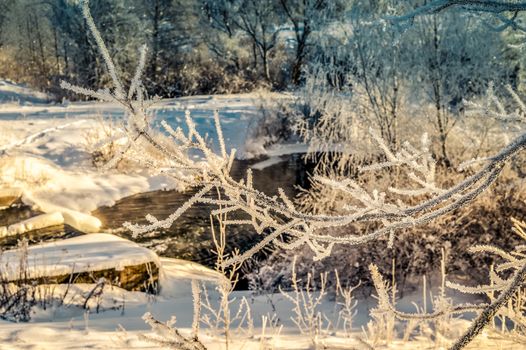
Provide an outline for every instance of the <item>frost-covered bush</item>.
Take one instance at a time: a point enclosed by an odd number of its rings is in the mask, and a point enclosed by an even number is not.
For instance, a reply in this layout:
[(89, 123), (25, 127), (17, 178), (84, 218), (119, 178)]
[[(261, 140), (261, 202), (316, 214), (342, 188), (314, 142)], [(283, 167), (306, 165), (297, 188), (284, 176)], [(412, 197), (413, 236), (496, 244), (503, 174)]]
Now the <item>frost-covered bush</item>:
[(320, 67), (306, 75), (305, 85), (299, 91), (295, 106), (296, 114), (294, 129), (308, 146), (308, 157), (319, 160), (320, 168), (324, 168), (325, 164), (334, 163), (334, 168), (340, 170), (349, 159), (365, 154), (368, 143), (358, 136), (366, 130), (366, 115), (360, 103), (363, 101), (362, 96), (354, 91), (351, 83), (336, 87), (331, 84), (331, 76), (336, 73), (325, 67)]
[[(511, 216), (524, 217), (525, 213), (523, 203), (526, 198), (526, 193), (517, 190), (525, 185), (524, 179), (514, 166), (506, 166), (500, 180), (488, 193), (470, 206), (456, 210), (453, 218), (447, 217), (440, 218), (426, 225), (406, 229), (398, 232), (394, 244), (389, 248), (387, 239), (377, 241), (352, 248), (342, 245), (334, 248), (331, 256), (319, 261), (313, 261), (313, 255), (308, 247), (298, 248), (297, 274), (304, 281), (307, 273), (338, 270), (342, 281), (353, 285), (361, 281), (364, 288), (362, 292), (366, 294), (372, 282), (366, 268), (371, 263), (376, 264), (382, 273), (390, 280), (393, 262), (395, 266), (395, 276), (400, 292), (404, 294), (418, 288), (417, 277), (437, 271), (441, 249), (446, 248), (448, 252), (447, 273), (454, 279), (461, 279), (468, 274), (473, 281), (480, 283), (487, 282), (486, 269), (491, 260), (479, 255), (467, 255), (466, 251), (473, 245), (498, 241), (507, 249), (511, 249), (520, 242), (512, 235), (506, 234), (509, 224), (507, 218)], [(287, 252), (269, 250), (274, 252), (253, 271), (254, 287), (272, 291), (276, 284), (290, 285), (290, 266), (293, 258)], [(321, 187), (317, 193), (315, 187), (310, 189), (308, 202), (303, 193), (299, 200), (309, 204), (319, 212), (342, 212), (349, 198), (337, 191), (329, 192), (330, 188)], [(366, 230), (368, 226), (357, 224), (341, 228), (333, 228), (329, 229), (333, 236), (342, 236)], [(454, 182), (463, 177), (465, 173), (449, 171), (447, 175), (439, 171), (438, 177), (441, 181)], [(514, 163), (520, 169), (525, 165), (524, 160), (516, 159)], [(377, 184), (383, 183), (381, 177), (369, 179)], [(329, 281), (328, 289), (335, 288)], [(328, 197), (333, 193), (332, 201)]]
[[(431, 322), (434, 328), (428, 331), (437, 346), (445, 342), (452, 349), (462, 349), (476, 337), (486, 325), (492, 323), (495, 328), (497, 319), (500, 323), (500, 336), (507, 338), (519, 343), (524, 343), (524, 295), (523, 284), (526, 277), (526, 268), (520, 252), (522, 245), (509, 251), (505, 251), (498, 247), (491, 245), (474, 245), (469, 250), (476, 254), (485, 253), (494, 254), (500, 258), (497, 264), (491, 265), (489, 283), (475, 286), (467, 286), (446, 280), (446, 266), (444, 256), (441, 263), (442, 281), (439, 294), (433, 301), (433, 310), (427, 312), (425, 277), (424, 282), (423, 308), (417, 307), (416, 313), (401, 312), (397, 310), (395, 301), (396, 297), (394, 292), (389, 293), (389, 287), (394, 291), (395, 285), (389, 286), (380, 274), (377, 266), (373, 264), (369, 266), (378, 298), (378, 306), (372, 310), (373, 319), (368, 326), (369, 334), (373, 336), (373, 345), (380, 341), (390, 341), (394, 337), (386, 338), (382, 337), (378, 338), (379, 332), (389, 332), (389, 329), (394, 330), (394, 326), (397, 320), (407, 322), (405, 340), (409, 337), (416, 327), (420, 327), (422, 332)], [(455, 341), (451, 341), (447, 333), (452, 333), (451, 316), (460, 315), (467, 312), (476, 312), (477, 316), (467, 331)], [(454, 289), (467, 294), (487, 294), (488, 303), (474, 304), (463, 304), (453, 305), (451, 299), (446, 297), (446, 286), (450, 289)], [(513, 219), (514, 225), (513, 231), (522, 239), (526, 239), (526, 223)]]
[[(36, 295), (37, 291), (36, 284), (28, 278), (27, 271), (27, 241), (22, 241), (20, 247), (19, 268), (17, 281), (11, 281), (4, 273), (0, 273), (0, 317), (7, 320), (18, 322), (26, 322), (30, 320), (31, 316), (31, 310), (37, 303), (37, 299)], [(2, 270), (7, 271), (9, 262), (3, 262)]]
[[(491, 307), (486, 308), (478, 317), (478, 326), (492, 322), (495, 326), (495, 319), (499, 320), (503, 335), (514, 338), (517, 342), (525, 344), (526, 340), (526, 321), (524, 314), (526, 310), (525, 291), (523, 284), (526, 279), (526, 261), (523, 254), (524, 245), (519, 244), (512, 249), (505, 250), (494, 245), (486, 244), (479, 244), (468, 248), (472, 254), (490, 254), (497, 257), (496, 262), (490, 266), (489, 277), (489, 285), (466, 286), (457, 283), (447, 282), (448, 287), (469, 294), (485, 294), (489, 300)], [(512, 231), (524, 242), (526, 238), (526, 223), (512, 218), (513, 225)], [(477, 329), (477, 322), (469, 329), (473, 337)]]
[[(308, 76), (301, 100), (303, 104), (298, 103), (299, 129), (309, 147), (308, 157), (319, 161), (311, 178), (310, 188), (301, 192), (294, 203), (305, 212), (318, 214), (329, 213), (344, 215), (352, 204), (361, 202), (355, 192), (345, 191), (335, 183), (353, 182), (356, 190), (364, 189), (368, 193), (376, 191), (385, 193), (385, 198), (394, 201), (403, 201), (410, 205), (420, 202), (427, 191), (410, 190), (417, 180), (413, 171), (396, 170), (394, 176), (392, 167), (380, 168), (371, 168), (370, 164), (389, 161), (389, 156), (382, 154), (388, 145), (379, 143), (380, 147), (374, 146), (374, 138), (363, 140), (371, 121), (366, 120), (366, 109), (361, 108), (363, 99), (359, 95), (359, 89), (345, 90), (332, 88), (327, 77), (330, 72), (323, 68), (320, 74)], [(407, 228), (399, 233), (391, 254), (397, 257), (397, 264), (405, 274), (400, 277), (404, 282), (407, 276), (432, 270), (436, 263), (436, 255), (444, 245), (456, 241), (452, 270), (462, 272), (475, 267), (479, 279), (486, 262), (466, 260), (462, 251), (476, 241), (483, 231), (486, 238), (492, 232), (500, 232), (493, 225), (505, 226), (504, 220), (498, 219), (509, 215), (508, 210), (513, 210), (513, 204), (508, 205), (508, 185), (501, 185), (493, 191), (494, 198), (500, 198), (498, 207), (491, 205), (491, 201), (484, 201), (469, 209), (456, 211), (456, 216), (463, 218), (455, 224), (450, 221), (438, 219), (426, 227)], [(487, 111), (505, 107), (494, 106), (496, 99), (490, 87), (488, 95), (468, 103), (469, 108), (449, 134), (449, 158), (452, 164), (461, 164), (465, 158), (483, 158), (495, 153), (521, 131), (521, 123), (510, 124), (503, 128), (502, 123), (495, 118), (482, 115), (481, 106)], [(431, 157), (426, 175), (434, 178), (432, 187), (447, 187), (459, 181), (468, 174), (472, 174), (474, 169), (444, 169), (441, 164), (433, 165), (440, 157), (440, 150), (434, 146), (440, 143), (433, 136), (433, 127), (429, 125), (425, 104), (403, 108), (408, 117), (400, 116), (399, 136), (416, 144), (421, 141), (415, 138), (423, 131), (428, 131), (427, 147), (422, 143)], [(389, 272), (390, 258), (386, 259), (382, 251), (386, 247), (382, 244), (357, 248), (357, 257), (368, 256), (364, 266), (375, 261)], [(330, 269), (341, 259), (346, 260), (348, 266), (354, 266), (360, 258), (350, 257), (346, 247), (335, 247), (333, 256), (326, 259)], [(368, 226), (355, 223), (351, 226), (328, 228), (332, 235), (342, 236), (367, 230)], [(521, 178), (520, 164), (524, 162), (515, 157), (511, 169), (507, 168), (503, 177), (521, 187), (516, 178)], [(472, 211), (485, 212), (478, 224), (468, 224), (467, 233), (458, 230), (466, 229), (465, 222), (471, 222), (466, 216)], [(321, 263), (305, 264), (306, 273), (314, 266), (323, 268)], [(407, 142), (401, 145), (400, 153), (410, 152)], [(272, 261), (279, 264), (279, 257), (273, 256)], [(306, 250), (302, 256), (310, 256)], [(492, 101), (490, 106), (486, 106), (487, 101)], [(502, 109), (503, 116), (509, 113)], [(493, 224), (496, 217), (498, 224)]]
[(183, 96), (209, 94), (218, 94), (241, 93), (252, 91), (257, 87), (258, 82), (250, 79), (241, 72), (230, 72), (223, 66), (208, 56), (202, 57), (189, 57), (185, 60), (186, 64), (173, 75), (174, 84), (170, 86), (173, 91), (170, 95)]
[(100, 114), (97, 118), (97, 126), (93, 129), (87, 131), (84, 135), (84, 146), (89, 155), (90, 153), (92, 165), (98, 168), (102, 167), (116, 155), (117, 144), (119, 141), (119, 131), (114, 121), (109, 118), (105, 118)]
[(286, 292), (280, 288), (281, 294), (293, 304), (293, 314), (291, 318), (294, 323), (303, 335), (308, 336), (313, 345), (317, 346), (320, 339), (326, 334), (329, 327), (326, 317), (321, 310), (322, 303), (326, 297), (326, 291), (327, 273), (321, 273), (319, 276), (319, 288), (314, 287), (312, 282), (314, 278), (312, 274), (308, 274), (303, 286), (299, 286), (295, 268), (297, 262), (294, 260), (292, 264), (292, 274), (291, 278), (292, 284), (292, 292)]

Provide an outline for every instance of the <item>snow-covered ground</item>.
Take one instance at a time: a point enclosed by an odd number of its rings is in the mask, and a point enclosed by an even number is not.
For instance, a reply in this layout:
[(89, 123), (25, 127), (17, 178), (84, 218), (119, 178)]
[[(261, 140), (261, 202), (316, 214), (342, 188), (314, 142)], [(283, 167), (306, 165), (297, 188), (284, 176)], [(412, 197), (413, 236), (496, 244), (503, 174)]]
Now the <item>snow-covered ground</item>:
[[(100, 311), (96, 312), (96, 305), (90, 303), (92, 310), (89, 314), (76, 303), (80, 300), (82, 305), (83, 298), (92, 289), (94, 285), (55, 286), (54, 295), (64, 295), (66, 287), (70, 289), (62, 307), (49, 306), (46, 310), (36, 307), (30, 323), (14, 323), (0, 320), (0, 349), (106, 349), (159, 348), (153, 344), (148, 345), (136, 339), (138, 334), (148, 331), (148, 327), (141, 318), (144, 313), (149, 312), (164, 321), (177, 314), (178, 323), (187, 327), (191, 324), (192, 302), (190, 283), (192, 279), (199, 280), (211, 293), (222, 276), (197, 264), (180, 260), (161, 258), (163, 269), (160, 282), (163, 287), (159, 296), (153, 296), (138, 292), (130, 292), (114, 287), (106, 287), (99, 303)], [(120, 325), (126, 329), (128, 335), (120, 331), (116, 331)]]
[[(70, 141), (76, 137), (76, 142), (82, 141), (77, 136), (83, 136), (82, 132), (97, 126), (97, 117), (101, 117), (118, 119), (123, 117), (123, 110), (117, 104), (94, 102), (83, 102), (52, 105), (41, 104), (37, 105), (0, 104), (0, 121), (18, 121), (18, 128), (6, 129), (3, 133), (2, 145), (16, 145), (20, 142), (34, 144), (36, 138), (42, 138), (38, 133), (44, 130), (50, 131), (56, 128), (65, 128), (64, 132), (56, 133), (50, 141), (55, 141), (52, 146), (60, 146), (61, 141)], [(241, 94), (239, 95), (197, 96), (162, 100), (150, 109), (154, 125), (165, 119), (172, 126), (181, 126), (184, 130), (186, 126), (184, 119), (185, 110), (190, 110), (199, 132), (212, 140), (217, 140), (217, 136), (212, 115), (215, 110), (219, 111), (225, 142), (228, 149), (235, 148), (239, 151), (238, 157), (244, 157), (245, 139), (249, 127), (259, 115), (257, 102), (258, 94)], [(76, 130), (82, 133), (70, 135), (67, 139), (55, 135), (64, 135), (67, 131)], [(74, 158), (57, 160), (69, 165)], [(56, 123), (49, 124), (50, 119)]]
[(27, 105), (43, 103), (47, 103), (51, 98), (47, 94), (33, 90), (27, 87), (10, 81), (4, 80), (0, 80), (0, 103), (4, 104), (23, 105)]
[[(161, 259), (165, 272), (161, 284), (166, 285), (160, 296), (151, 297), (139, 292), (127, 292), (115, 287), (107, 287), (99, 304), (101, 311), (95, 312), (96, 303), (92, 301), (90, 312), (72, 304), (75, 297), (81, 300), (92, 289), (93, 285), (73, 285), (63, 307), (37, 308), (30, 322), (25, 324), (0, 321), (0, 349), (5, 350), (35, 349), (44, 350), (71, 349), (171, 349), (142, 340), (141, 335), (154, 335), (141, 318), (148, 311), (158, 320), (164, 322), (176, 317), (175, 326), (185, 335), (189, 335), (192, 322), (193, 306), (190, 280), (198, 280), (207, 291), (212, 306), (217, 308), (219, 297), (214, 288), (222, 277), (205, 268), (179, 260)], [(233, 324), (229, 349), (241, 350), (260, 349), (314, 349), (309, 336), (298, 331), (292, 320), (294, 306), (280, 294), (253, 296), (248, 292), (234, 292), (232, 296), (235, 300), (231, 307), (234, 317), (240, 301), (245, 298), (250, 306), (253, 330), (244, 323), (242, 328), (238, 329), (238, 322)], [(366, 337), (360, 327), (368, 321), (367, 310), (376, 303), (371, 298), (359, 301), (354, 332), (347, 334), (330, 331), (319, 336), (317, 340), (320, 349), (371, 349), (363, 341)], [(475, 341), (470, 349), (484, 349), (516, 350), (525, 349), (523, 345), (501, 337), (495, 331), (487, 330)], [(446, 349), (448, 342), (435, 346), (431, 340), (432, 334), (424, 332), (410, 341), (394, 340), (388, 346), (380, 345), (375, 349)], [(212, 329), (201, 326), (200, 339), (209, 350), (225, 350), (225, 338), (221, 329)], [(452, 320), (451, 328), (458, 337), (469, 324), (467, 320)], [(334, 317), (335, 302), (326, 301), (320, 309), (330, 317)], [(268, 321), (263, 328), (263, 317), (274, 317), (280, 326), (272, 325)], [(408, 305), (415, 295), (405, 298)], [(59, 296), (64, 290), (59, 288), (56, 292)]]

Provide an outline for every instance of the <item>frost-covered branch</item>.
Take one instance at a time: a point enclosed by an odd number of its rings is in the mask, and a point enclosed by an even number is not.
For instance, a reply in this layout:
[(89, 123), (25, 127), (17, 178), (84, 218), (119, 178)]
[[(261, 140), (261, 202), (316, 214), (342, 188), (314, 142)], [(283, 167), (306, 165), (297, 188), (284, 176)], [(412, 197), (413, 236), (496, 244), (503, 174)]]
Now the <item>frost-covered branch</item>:
[(408, 321), (411, 320), (419, 320), (423, 321), (428, 320), (432, 320), (447, 315), (463, 314), (463, 313), (483, 310), (489, 305), (483, 304), (478, 305), (470, 304), (462, 304), (454, 306), (448, 306), (430, 313), (410, 313), (398, 311), (393, 305), (390, 299), (385, 282), (380, 274), (376, 265), (372, 264), (369, 267), (375, 288), (378, 294), (379, 303), (380, 307), (384, 312), (388, 312), (392, 314), (400, 320)]
[(308, 273), (304, 291), (298, 286), (299, 280), (296, 274), (296, 255), (292, 264), (292, 275), (291, 277), (293, 292), (288, 293), (282, 290), (280, 285), (279, 289), (282, 295), (293, 304), (293, 310), (294, 316), (291, 316), (291, 319), (303, 335), (308, 335), (313, 345), (315, 346), (323, 330), (323, 313), (319, 310), (322, 302), (326, 295), (327, 272), (320, 274), (320, 289), (316, 291), (313, 287), (313, 277), (311, 273)]
[(526, 10), (526, 2), (508, 1), (476, 0), (435, 0), (418, 7), (412, 11), (400, 16), (391, 18), (400, 21), (406, 21), (414, 19), (414, 18), (422, 15), (438, 13), (445, 10), (456, 7), (460, 8), (464, 10), (480, 12), (487, 12), (495, 14), (499, 14), (507, 12), (517, 12)]
[(507, 84), (504, 89), (516, 105), (515, 109), (510, 110), (504, 106), (502, 102), (495, 94), (494, 88), (493, 84), (490, 84), (487, 91), (486, 96), (483, 100), (483, 103), (474, 103), (470, 101), (464, 101), (469, 108), (466, 114), (475, 115), (480, 115), (497, 119), (506, 122), (515, 122), (526, 123), (526, 106), (519, 95), (514, 91), (512, 87)]
[[(526, 279), (526, 259), (520, 250), (525, 246), (517, 246), (513, 252), (507, 252), (495, 246), (482, 245), (470, 248), (473, 253), (488, 253), (496, 255), (502, 258), (503, 262), (495, 266), (494, 270), (490, 272), (490, 285), (473, 287), (464, 286), (456, 283), (446, 282), (447, 287), (467, 294), (486, 294), (493, 297), (493, 293), (500, 293), (488, 304), (474, 304), (445, 305), (431, 313), (407, 313), (396, 310), (390, 299), (385, 282), (374, 264), (369, 267), (375, 288), (378, 294), (380, 311), (394, 315), (397, 319), (406, 321), (415, 320), (421, 321), (432, 320), (447, 315), (461, 314), (467, 312), (478, 312), (478, 315), (469, 328), (449, 349), (454, 350), (461, 350), (476, 337), (493, 319), (500, 311), (519, 291), (523, 286)], [(513, 231), (520, 237), (526, 240), (526, 223), (513, 219), (515, 225)], [(502, 277), (497, 273), (514, 269), (514, 273), (508, 280)], [(514, 257), (519, 255), (522, 259)]]
[[(520, 252), (520, 246), (515, 248), (514, 252), (508, 253), (497, 247), (489, 246), (479, 246), (471, 251), (479, 253), (485, 252), (498, 255), (505, 261), (495, 266), (495, 271), (490, 272), (491, 285), (487, 286), (479, 286), (475, 288), (462, 286), (455, 284), (449, 283), (448, 286), (465, 293), (490, 294), (494, 292), (499, 292), (498, 297), (492, 301), (490, 305), (484, 308), (484, 309), (473, 322), (468, 330), (455, 343), (450, 350), (459, 350), (463, 348), (481, 332), (487, 324), (489, 324), (499, 312), (501, 308), (509, 302), (519, 291), (523, 286), (526, 280), (526, 259), (517, 259), (512, 255), (523, 256)], [(513, 231), (520, 237), (526, 240), (526, 223), (513, 219), (514, 225)], [(510, 269), (515, 270), (511, 278), (504, 279), (498, 275), (498, 271), (508, 270)]]
[[(525, 30), (526, 28), (517, 21), (517, 13), (526, 10), (526, 2), (522, 1), (504, 1), (482, 0), (435, 0), (420, 6), (415, 9), (399, 16), (391, 16), (386, 19), (394, 23), (405, 23), (413, 21), (417, 17), (432, 14), (436, 14), (449, 9), (458, 8), (463, 11), (482, 13), (488, 13), (503, 24), (496, 27), (490, 27), (496, 31), (502, 31), (508, 28), (516, 30)], [(506, 14), (511, 14), (511, 17), (507, 17)]]
[(156, 320), (149, 312), (143, 315), (143, 320), (149, 325), (156, 336), (142, 335), (140, 337), (141, 339), (158, 346), (167, 347), (184, 350), (206, 350), (206, 348), (197, 338), (193, 337), (192, 338), (183, 336), (174, 326), (175, 320), (168, 321), (166, 324)]

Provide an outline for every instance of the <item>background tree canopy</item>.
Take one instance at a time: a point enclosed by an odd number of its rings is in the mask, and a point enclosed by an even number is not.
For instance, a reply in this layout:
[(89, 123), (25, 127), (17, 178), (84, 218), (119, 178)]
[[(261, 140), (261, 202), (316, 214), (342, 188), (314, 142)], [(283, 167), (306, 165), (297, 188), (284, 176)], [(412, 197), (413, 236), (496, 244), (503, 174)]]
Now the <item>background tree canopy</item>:
[[(328, 79), (340, 87), (353, 80), (374, 84), (381, 80), (384, 95), (393, 97), (399, 87), (406, 85), (439, 106), (458, 103), (461, 95), (476, 93), (489, 80), (520, 85), (517, 78), (525, 74), (519, 46), (512, 46), (521, 40), (520, 26), (508, 26), (497, 32), (490, 19), (481, 21), (468, 12), (441, 12), (434, 16), (415, 16), (407, 26), (386, 21), (387, 16), (410, 12), (422, 2), (412, 0), (401, 3), (395, 1), (290, 0), (97, 0), (90, 3), (91, 10), (113, 58), (125, 74), (137, 63), (140, 45), (145, 44), (149, 47), (146, 87), (149, 93), (169, 97), (193, 94), (241, 92), (264, 86), (276, 90), (290, 89), (304, 83), (305, 72), (311, 72), (321, 65), (330, 66), (333, 73)], [(28, 0), (4, 1), (0, 1), (0, 76), (54, 93), (59, 100), (65, 94), (57, 85), (63, 79), (96, 89), (106, 87), (110, 81), (96, 52), (94, 39), (85, 35), (86, 27), (74, 0), (47, 0), (39, 2)], [(516, 24), (522, 15), (517, 13), (513, 19)]]

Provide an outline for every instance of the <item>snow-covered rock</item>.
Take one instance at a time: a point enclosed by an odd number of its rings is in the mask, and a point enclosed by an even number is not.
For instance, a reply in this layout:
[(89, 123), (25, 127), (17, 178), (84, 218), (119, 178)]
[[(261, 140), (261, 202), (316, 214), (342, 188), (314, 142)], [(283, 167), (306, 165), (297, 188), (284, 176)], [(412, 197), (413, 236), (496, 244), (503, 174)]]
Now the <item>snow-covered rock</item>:
[(93, 216), (76, 211), (64, 208), (63, 207), (61, 213), (64, 218), (64, 223), (82, 232), (87, 233), (91, 233), (100, 232), (102, 224), (100, 220)]
[[(93, 233), (100, 232), (102, 224), (99, 219), (91, 215), (84, 213), (59, 205), (42, 200), (30, 193), (19, 188), (7, 188), (5, 189), (0, 189), (0, 209), (7, 207), (15, 201), (19, 199), (25, 204), (31, 207), (35, 210), (39, 210), (47, 214), (25, 220), (25, 221), (12, 225), (8, 228), (0, 228), (0, 236), (19, 234), (29, 231), (56, 225), (66, 224), (81, 232), (88, 233)], [(64, 181), (64, 178), (58, 177), (54, 181), (59, 182)]]
[(21, 198), (23, 192), (21, 188), (7, 188), (3, 189), (0, 189), (0, 209), (7, 207), (8, 207), (12, 204), (17, 200)]
[[(42, 214), (28, 219), (11, 225), (4, 230), (4, 236), (16, 235), (31, 231), (48, 227), (60, 225), (64, 224), (64, 218), (60, 212), (54, 212), (52, 213)], [(0, 231), (0, 238), (2, 235), (2, 231)]]
[[(101, 271), (110, 269), (121, 270), (129, 266), (135, 266), (148, 263), (152, 263), (161, 266), (158, 256), (149, 249), (141, 247), (135, 243), (110, 234), (90, 234), (59, 241), (30, 246), (27, 252), (27, 261), (25, 265), (27, 269), (27, 277), (31, 279), (35, 278), (67, 275), (74, 273)], [(0, 264), (5, 278), (9, 280), (16, 280), (19, 276), (21, 260), (24, 251), (19, 249), (3, 252), (0, 256)]]

